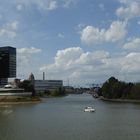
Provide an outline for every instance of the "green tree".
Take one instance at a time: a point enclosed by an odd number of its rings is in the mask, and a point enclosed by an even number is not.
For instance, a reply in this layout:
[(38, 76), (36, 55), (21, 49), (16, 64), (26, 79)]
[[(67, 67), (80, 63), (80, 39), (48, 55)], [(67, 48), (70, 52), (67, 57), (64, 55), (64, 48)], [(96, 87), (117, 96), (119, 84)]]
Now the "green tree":
[(102, 95), (107, 98), (113, 98), (114, 96), (114, 89), (113, 88), (114, 84), (115, 84), (119, 81), (114, 77), (110, 77), (103, 85), (101, 89), (102, 91)]
[(19, 87), (22, 88), (27, 92), (31, 92), (33, 88), (33, 85), (32, 85), (30, 80), (25, 80), (19, 84)]
[(140, 99), (140, 83), (137, 83), (133, 85), (131, 89), (130, 93), (128, 97), (132, 99)]
[(102, 95), (106, 98), (115, 98), (130, 99), (140, 99), (140, 83), (132, 84), (134, 83), (127, 83), (119, 81), (114, 77), (112, 77), (108, 79), (103, 85), (101, 89), (102, 93)]

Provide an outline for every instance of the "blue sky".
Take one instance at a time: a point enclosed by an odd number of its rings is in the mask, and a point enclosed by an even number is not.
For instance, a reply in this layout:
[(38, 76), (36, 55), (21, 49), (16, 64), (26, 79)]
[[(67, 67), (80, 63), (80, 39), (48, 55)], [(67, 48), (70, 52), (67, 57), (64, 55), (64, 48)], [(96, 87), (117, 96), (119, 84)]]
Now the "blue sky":
[(0, 46), (12, 46), (17, 48), (17, 77), (23, 79), (27, 78), (32, 71), (37, 79), (41, 79), (43, 70), (46, 74), (46, 79), (63, 79), (65, 84), (68, 84), (68, 78), (71, 85), (87, 85), (91, 83), (101, 83), (108, 79), (111, 75), (124, 81), (136, 82), (140, 81), (139, 74), (140, 76), (140, 0), (66, 0), (11, 0), (13, 1), (6, 0), (4, 1), (0, 0)]

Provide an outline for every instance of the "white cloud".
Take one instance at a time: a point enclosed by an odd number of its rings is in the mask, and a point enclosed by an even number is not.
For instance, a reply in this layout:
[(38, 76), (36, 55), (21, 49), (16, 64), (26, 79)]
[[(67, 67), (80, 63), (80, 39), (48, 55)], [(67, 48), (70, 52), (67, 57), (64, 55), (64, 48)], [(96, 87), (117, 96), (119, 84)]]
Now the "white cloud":
[(138, 21), (137, 24), (140, 25), (140, 21)]
[(139, 51), (140, 49), (140, 38), (134, 38), (134, 39), (128, 42), (123, 45), (123, 48), (127, 50), (134, 51), (134, 50)]
[(89, 45), (94, 44), (100, 44), (98, 43), (102, 42), (102, 40), (104, 37), (104, 32), (106, 31), (102, 30), (99, 30), (99, 29), (92, 26), (88, 26), (84, 28), (81, 33), (81, 38), (82, 42), (83, 42)]
[(18, 26), (19, 22), (15, 20), (15, 21), (12, 22), (7, 24), (7, 26), (6, 24), (7, 28), (11, 29), (12, 30), (17, 30), (18, 28)]
[(22, 4), (18, 4), (16, 7), (18, 11), (21, 11), (23, 9), (23, 5)]
[(0, 37), (14, 38), (16, 37), (16, 32), (5, 29), (0, 29)]
[(17, 52), (20, 54), (26, 54), (24, 55), (28, 54), (27, 55), (38, 53), (42, 52), (40, 51), (42, 50), (34, 47), (29, 47), (31, 48), (23, 48), (17, 49)]
[(77, 28), (79, 29), (83, 29), (86, 25), (83, 23), (79, 23), (81, 24), (78, 24)]
[(82, 50), (80, 47), (71, 47), (73, 48), (68, 48), (64, 50), (58, 50), (58, 51), (55, 58), (55, 64), (59, 66), (64, 65), (68, 65), (66, 66), (70, 65), (72, 65), (70, 64), (74, 62), (72, 61), (74, 61), (78, 58), (79, 58), (83, 51)]
[(111, 76), (115, 76), (115, 77), (120, 79), (121, 80), (132, 81), (130, 82), (135, 81), (135, 82), (139, 80), (140, 68), (140, 53), (136, 53), (132, 52), (131, 53), (123, 54), (112, 57), (110, 56), (109, 52), (103, 51), (103, 50), (91, 52), (85, 52), (79, 47), (71, 47), (73, 48), (68, 48), (63, 50), (59, 50), (56, 55), (54, 61), (54, 63), (41, 67), (40, 70), (46, 72), (48, 76), (48, 79), (60, 79), (64, 80), (69, 79), (71, 84), (76, 84), (76, 85), (80, 84), (93, 83), (93, 82), (98, 83), (103, 82), (109, 78)]
[(31, 59), (34, 54), (37, 54), (41, 52), (41, 49), (36, 48), (32, 47), (30, 48), (23, 48), (17, 49), (17, 56), (18, 60), (17, 58), (18, 62), (18, 66), (22, 66), (22, 69), (24, 67), (25, 69), (26, 65), (31, 65), (29, 63)]
[(48, 79), (63, 79), (63, 80), (69, 77), (76, 69), (77, 65), (75, 63), (76, 60), (80, 57), (83, 52), (83, 50), (79, 47), (70, 47), (72, 48), (68, 48), (63, 50), (58, 50), (56, 56), (54, 58), (54, 62), (53, 64), (49, 64), (41, 67), (40, 70), (42, 71), (46, 71), (48, 76)]
[[(37, 69), (37, 65), (40, 65), (36, 63), (38, 62), (34, 59), (34, 55), (37, 54), (41, 53), (42, 50), (34, 47), (29, 47), (31, 48), (18, 48), (17, 51), (17, 72), (19, 77), (22, 77), (21, 75), (23, 75), (23, 73), (27, 76), (28, 75), (32, 72), (35, 71), (37, 71), (38, 67)], [(23, 76), (24, 78), (26, 77)]]
[(100, 29), (93, 26), (88, 26), (83, 29), (81, 33), (81, 41), (89, 45), (94, 45), (99, 44), (105, 42), (116, 42), (123, 39), (125, 36), (127, 32), (126, 29), (126, 22), (117, 21), (113, 21), (109, 28), (110, 29)]
[(104, 64), (105, 61), (108, 57), (109, 59), (109, 53), (104, 51), (97, 51), (95, 52), (90, 52), (82, 53), (80, 57), (76, 62), (76, 64), (81, 65), (81, 64), (84, 65), (91, 65), (98, 66)]
[(65, 38), (64, 33), (59, 33), (58, 36), (60, 38), (64, 38), (64, 36)]
[(54, 60), (55, 60), (53, 64), (51, 64), (44, 66), (39, 69), (42, 71), (46, 71), (49, 76), (51, 75), (51, 78), (56, 79), (67, 79), (68, 77), (71, 79), (73, 79), (73, 83), (79, 81), (79, 83), (85, 81), (83, 82), (87, 81), (86, 82), (93, 79), (94, 76), (100, 75), (101, 73), (102, 76), (104, 72), (102, 70), (102, 75), (101, 72), (102, 68), (103, 70), (103, 66), (106, 65), (107, 61), (109, 58), (109, 53), (104, 51), (89, 52), (85, 52), (79, 47), (71, 47), (73, 48), (68, 48), (63, 50), (59, 50), (56, 55)]
[(45, 10), (51, 10), (49, 11), (54, 10), (58, 7), (57, 2), (58, 1), (50, 0), (49, 1), (45, 1), (47, 2), (43, 1), (39, 3), (40, 8), (43, 8)]
[(49, 10), (47, 11), (54, 10), (58, 7), (57, 1), (55, 0), (22, 0), (18, 1), (20, 0), (15, 0), (15, 1), (17, 5), (16, 9), (17, 7), (17, 10), (22, 10), (23, 6), (26, 7), (35, 6), (39, 9), (44, 10)]
[(20, 0), (15, 0), (17, 5), (17, 10), (22, 10), (23, 8), (23, 6), (28, 7), (32, 6), (33, 5), (37, 7), (37, 8), (42, 10), (51, 11), (56, 9), (60, 7), (67, 8), (71, 6), (71, 5), (75, 5), (77, 2), (77, 0), (22, 0), (18, 1)]
[[(137, 79), (139, 77), (140, 65), (140, 55), (138, 51), (140, 44), (140, 38), (136, 38), (128, 41), (123, 47), (126, 51), (127, 55), (126, 54), (114, 56), (113, 54), (110, 55), (108, 52), (101, 50), (90, 52), (84, 52), (84, 50), (79, 47), (75, 47), (69, 48), (63, 50), (59, 50), (54, 58), (54, 63), (41, 67), (41, 70), (46, 71), (47, 76), (56, 79), (66, 79), (68, 78), (72, 79), (71, 82), (77, 82), (75, 83), (81, 82), (94, 81), (96, 82), (101, 81), (101, 82), (113, 75), (116, 76), (122, 76), (124, 73), (129, 76), (133, 73), (137, 75)], [(123, 39), (124, 39), (127, 33), (126, 27), (128, 22), (117, 21), (113, 21), (108, 28), (103, 28), (105, 27), (100, 28), (93, 26), (86, 26), (86, 24), (79, 24), (79, 30), (81, 30), (81, 41), (89, 45), (94, 45), (102, 43), (108, 43), (112, 42), (114, 43)], [(25, 10), (22, 8), (31, 8), (32, 6), (40, 10), (49, 11), (54, 10), (61, 7), (68, 7), (74, 4), (76, 0), (21, 0), (17, 0), (16, 6), (17, 10)], [(41, 56), (37, 55), (41, 52), (41, 50), (33, 47), (29, 48), (25, 48), (17, 49), (18, 59), (18, 71), (22, 73), (30, 72), (36, 68), (37, 71), (38, 67), (33, 67), (33, 65), (37, 65), (37, 62), (35, 60), (39, 58), (44, 59)], [(139, 3), (137, 6), (138, 1), (132, 2), (132, 0), (126, 0), (122, 0), (122, 6), (116, 12), (117, 15), (123, 19), (130, 19), (138, 16), (139, 7)], [(0, 27), (0, 37), (2, 38), (3, 36), (13, 38), (17, 36), (19, 25), (19, 21), (12, 21)], [(61, 33), (57, 36), (63, 38), (65, 34)], [(105, 7), (101, 3), (99, 6), (101, 9)], [(15, 17), (20, 18), (16, 14)], [(119, 51), (116, 53), (120, 53), (120, 49)], [(132, 37), (131, 34), (128, 36)], [(42, 59), (42, 64), (44, 62)], [(133, 77), (134, 81), (136, 79)], [(114, 52), (111, 50), (112, 53)], [(34, 41), (31, 42), (34, 43)]]
[(100, 9), (104, 11), (105, 9), (105, 8), (104, 4), (100, 3), (99, 6)]
[(63, 3), (63, 7), (67, 8), (71, 6), (71, 5), (75, 5), (77, 2), (77, 0), (63, 0), (64, 4)]
[(21, 48), (17, 49), (17, 59), (18, 57), (17, 61), (18, 59), (18, 63), (19, 67), (21, 65), (27, 65), (34, 54), (37, 54), (41, 52), (41, 49), (36, 48), (32, 47), (28, 48)]
[(49, 10), (53, 10), (57, 8), (57, 2), (55, 1), (51, 1), (48, 8)]
[(120, 2), (124, 4), (124, 6), (119, 7), (116, 11), (116, 15), (121, 18), (124, 19), (128, 20), (129, 19), (136, 17), (139, 17), (140, 16), (139, 12), (140, 14), (140, 1), (136, 0), (131, 1), (129, 0), (121, 0)]
[(13, 38), (15, 38), (17, 34), (16, 30), (17, 32), (19, 22), (17, 21), (13, 21), (9, 23), (8, 23), (1, 28), (0, 29), (0, 37)]
[(121, 68), (124, 73), (129, 74), (134, 74), (139, 75), (140, 73), (140, 53), (132, 52), (130, 53), (124, 57), (124, 60), (122, 62), (122, 68)]

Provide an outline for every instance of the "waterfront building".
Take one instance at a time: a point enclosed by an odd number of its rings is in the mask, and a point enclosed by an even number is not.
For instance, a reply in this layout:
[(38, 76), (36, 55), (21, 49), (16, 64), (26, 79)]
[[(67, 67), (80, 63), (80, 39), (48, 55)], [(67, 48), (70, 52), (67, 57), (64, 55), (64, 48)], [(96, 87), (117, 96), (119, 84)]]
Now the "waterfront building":
[(0, 85), (2, 85), (6, 84), (7, 79), (6, 81), (6, 79), (16, 77), (16, 48), (14, 48), (10, 46), (5, 46), (7, 47), (0, 47)]
[(2, 87), (8, 83), (8, 78), (0, 78), (0, 87)]
[(15, 98), (19, 99), (21, 96), (21, 98), (27, 96), (25, 97), (29, 96), (28, 97), (32, 95), (32, 93), (30, 92), (25, 92), (24, 89), (20, 88), (18, 88), (13, 85), (7, 84), (9, 85), (6, 85), (2, 88), (0, 88), (0, 101), (7, 100), (7, 102), (10, 98), (10, 100), (13, 99), (17, 99)]
[(62, 87), (63, 87), (63, 81), (61, 80), (35, 80), (35, 90), (38, 92), (49, 91), (47, 90), (52, 91), (58, 89)]
[(35, 84), (35, 78), (32, 72), (29, 76), (29, 80), (30, 80), (32, 85), (34, 86)]
[(15, 78), (12, 84), (13, 84), (15, 88), (18, 88), (20, 84), (20, 79), (16, 78)]

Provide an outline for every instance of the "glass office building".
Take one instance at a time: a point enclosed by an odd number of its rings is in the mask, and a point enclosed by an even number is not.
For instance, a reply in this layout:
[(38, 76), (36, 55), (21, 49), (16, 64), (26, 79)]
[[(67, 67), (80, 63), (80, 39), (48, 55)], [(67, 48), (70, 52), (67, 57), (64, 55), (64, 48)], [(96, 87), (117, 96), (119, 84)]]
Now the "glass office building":
[(16, 48), (10, 47), (11, 46), (7, 46), (5, 47), (0, 47), (0, 79), (7, 78), (17, 77), (16, 76)]

